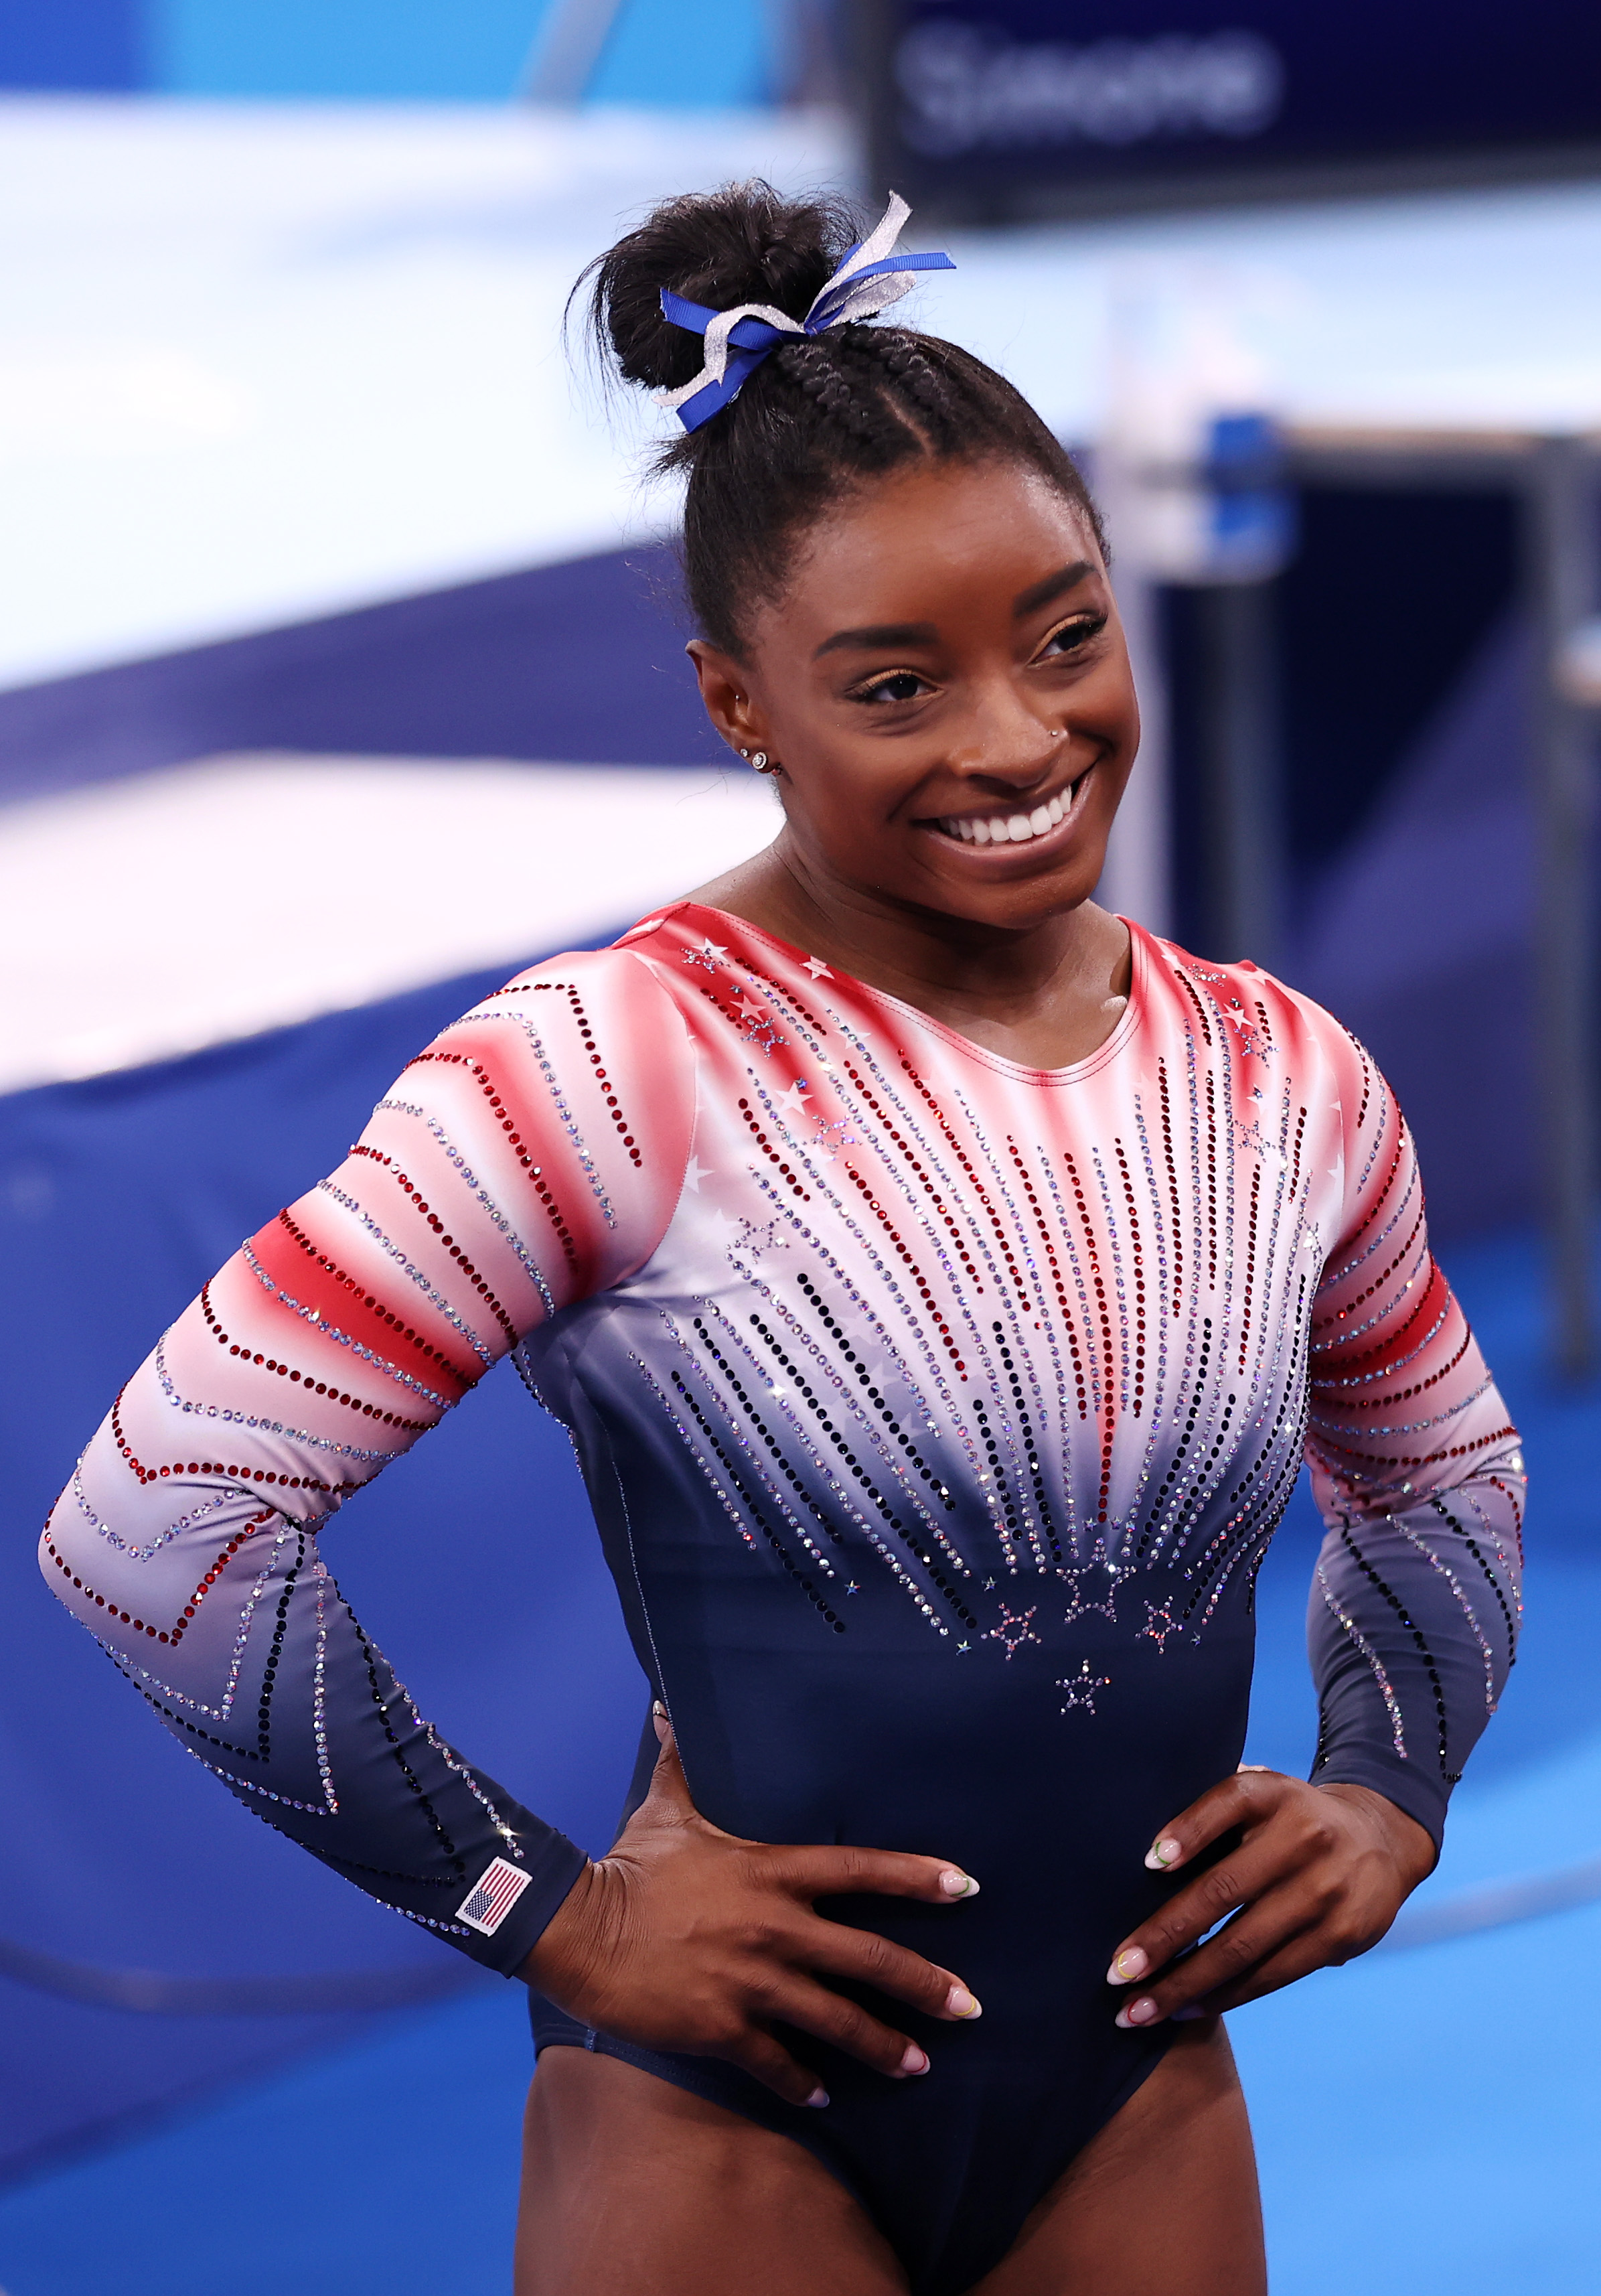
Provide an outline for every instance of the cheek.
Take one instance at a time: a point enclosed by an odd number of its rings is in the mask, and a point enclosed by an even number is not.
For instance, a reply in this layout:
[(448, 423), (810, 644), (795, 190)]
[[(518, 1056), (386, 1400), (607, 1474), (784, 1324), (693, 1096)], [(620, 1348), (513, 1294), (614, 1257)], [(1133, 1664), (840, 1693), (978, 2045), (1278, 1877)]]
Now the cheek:
[(886, 774), (871, 760), (858, 759), (841, 745), (800, 757), (789, 770), (787, 800), (790, 811), (813, 822), (819, 828), (855, 836), (871, 836), (880, 832), (901, 791), (904, 777)]

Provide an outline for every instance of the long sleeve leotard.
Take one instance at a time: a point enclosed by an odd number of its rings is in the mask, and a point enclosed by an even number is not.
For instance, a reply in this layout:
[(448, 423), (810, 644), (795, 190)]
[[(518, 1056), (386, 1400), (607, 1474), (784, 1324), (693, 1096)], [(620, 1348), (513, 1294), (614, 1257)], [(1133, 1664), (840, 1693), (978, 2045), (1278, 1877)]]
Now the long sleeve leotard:
[(956, 1916), (879, 1899), (845, 1915), (947, 1958), (954, 1917), (984, 2025), (929, 2034), (935, 2075), (899, 2087), (829, 2061), (830, 2112), (792, 2119), (880, 2214), (920, 2291), (964, 2286), (1166, 2039), (1116, 2031), (1101, 1980), (1109, 1949), (1169, 1887), (1141, 1865), (1153, 1833), (1239, 1759), (1252, 1667), (1254, 1578), (1306, 1454), (1327, 1524), (1309, 1627), (1322, 1721), (1314, 1778), (1370, 1785), (1439, 1834), (1450, 1791), (1500, 1692), (1515, 1641), (1522, 1468), (1515, 1431), (1427, 1243), (1413, 1148), (1393, 1097), (1364, 1052), (1327, 1014), (1253, 967), (1205, 965), (1135, 928), (1129, 1006), (1105, 1046), (1069, 1070), (1029, 1070), (723, 913), (680, 903), (600, 951), (541, 964), (476, 1007), (406, 1068), (341, 1168), (244, 1245), (159, 1342), (89, 1445), (44, 1535), (45, 1573), (172, 1731), (249, 1807), (382, 1900), (494, 1969), (515, 1971), (573, 1883), (583, 1856), (435, 1733), (342, 1600), (323, 1551), (326, 1520), (508, 1352), (573, 1438), (641, 1667), (672, 1713), (691, 1791), (708, 1818), (747, 1837), (912, 1849), (961, 1859), (985, 1891)]

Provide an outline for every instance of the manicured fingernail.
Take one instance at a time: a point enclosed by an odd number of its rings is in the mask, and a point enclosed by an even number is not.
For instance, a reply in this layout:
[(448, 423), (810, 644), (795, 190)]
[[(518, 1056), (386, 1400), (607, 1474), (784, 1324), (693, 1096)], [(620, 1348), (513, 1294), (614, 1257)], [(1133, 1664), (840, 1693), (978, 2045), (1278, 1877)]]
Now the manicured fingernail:
[(1120, 2011), (1115, 2021), (1119, 2026), (1126, 2029), (1143, 2026), (1152, 2021), (1157, 2015), (1157, 2004), (1149, 1997), (1141, 1997), (1128, 2004)]
[(940, 1887), (946, 1895), (957, 1898), (971, 1897), (979, 1893), (980, 1886), (975, 1879), (958, 1869), (952, 1868), (944, 1871), (940, 1877)]
[(1115, 1956), (1107, 1972), (1107, 1982), (1115, 1986), (1135, 1981), (1148, 1972), (1148, 1957), (1143, 1950), (1136, 1947), (1124, 1948)]
[(945, 2005), (949, 2014), (964, 2019), (975, 2019), (982, 2015), (982, 2007), (976, 1997), (960, 1984), (954, 1984), (948, 1994)]
[(821, 2109), (828, 2106), (829, 2103), (828, 2093), (819, 2085), (804, 2102), (807, 2107)]
[(926, 2054), (913, 2043), (907, 2047), (901, 2062), (900, 2070), (902, 2074), (910, 2076), (924, 2074), (929, 2070), (929, 2061)]
[(1155, 1871), (1164, 1871), (1180, 1859), (1183, 1853), (1181, 1843), (1175, 1838), (1164, 1837), (1157, 1840), (1145, 1856), (1144, 1863), (1147, 1868)]
[(666, 1711), (664, 1702), (658, 1699), (652, 1702), (652, 1715), (665, 1719), (666, 1716)]

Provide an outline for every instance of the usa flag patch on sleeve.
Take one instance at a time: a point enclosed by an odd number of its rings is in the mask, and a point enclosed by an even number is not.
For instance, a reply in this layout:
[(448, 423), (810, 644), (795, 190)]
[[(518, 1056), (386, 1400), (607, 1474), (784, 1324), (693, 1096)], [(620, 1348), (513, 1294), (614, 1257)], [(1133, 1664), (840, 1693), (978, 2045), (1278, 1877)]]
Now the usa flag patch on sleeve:
[(457, 1918), (484, 1936), (494, 1936), (533, 1877), (499, 1856), (490, 1865), (457, 1910)]

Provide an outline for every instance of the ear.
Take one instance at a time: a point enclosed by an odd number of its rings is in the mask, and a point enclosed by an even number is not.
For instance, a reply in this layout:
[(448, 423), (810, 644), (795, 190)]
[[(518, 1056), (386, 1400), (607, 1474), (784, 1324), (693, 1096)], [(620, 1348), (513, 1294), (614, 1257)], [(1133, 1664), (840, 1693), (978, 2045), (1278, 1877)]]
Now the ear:
[(685, 649), (695, 666), (704, 706), (715, 732), (737, 752), (750, 752), (770, 747), (764, 716), (750, 697), (748, 674), (736, 660), (702, 639), (690, 640)]

